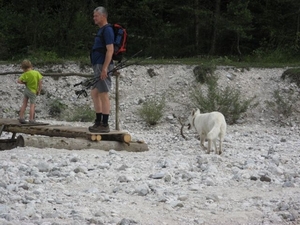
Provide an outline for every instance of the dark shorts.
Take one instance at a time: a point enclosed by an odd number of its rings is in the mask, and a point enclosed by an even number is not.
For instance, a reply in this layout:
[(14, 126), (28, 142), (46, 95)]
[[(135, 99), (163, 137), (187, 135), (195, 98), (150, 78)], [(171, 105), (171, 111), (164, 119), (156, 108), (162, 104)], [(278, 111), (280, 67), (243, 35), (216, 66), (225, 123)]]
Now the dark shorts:
[[(104, 92), (108, 92), (110, 91), (112, 86), (111, 73), (108, 73), (108, 77), (104, 80), (99, 79), (93, 86), (92, 89), (97, 88), (100, 93)], [(94, 77), (96, 78), (100, 78), (100, 76), (102, 68), (102, 64), (95, 64), (97, 65), (93, 65)], [(114, 68), (113, 64), (110, 64), (108, 70), (109, 71), (110, 71)]]
[(29, 99), (30, 103), (31, 104), (35, 104), (36, 102), (36, 94), (35, 94), (32, 92), (27, 88), (25, 88), (24, 93), (24, 97)]

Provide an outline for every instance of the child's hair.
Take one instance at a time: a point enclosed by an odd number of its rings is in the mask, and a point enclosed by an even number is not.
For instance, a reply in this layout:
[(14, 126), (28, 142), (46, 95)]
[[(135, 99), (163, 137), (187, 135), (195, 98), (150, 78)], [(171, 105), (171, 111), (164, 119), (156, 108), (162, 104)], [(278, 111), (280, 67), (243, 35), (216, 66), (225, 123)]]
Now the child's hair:
[(25, 59), (26, 60), (23, 60), (21, 64), (21, 68), (25, 70), (26, 69), (32, 68), (32, 65), (30, 61)]

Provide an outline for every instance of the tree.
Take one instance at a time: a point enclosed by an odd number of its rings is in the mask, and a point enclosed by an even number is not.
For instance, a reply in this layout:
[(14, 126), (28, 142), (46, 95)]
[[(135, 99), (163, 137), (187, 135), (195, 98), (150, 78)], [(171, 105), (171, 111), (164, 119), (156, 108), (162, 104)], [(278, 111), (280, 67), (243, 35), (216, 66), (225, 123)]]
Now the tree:
[(215, 6), (214, 19), (212, 39), (210, 52), (209, 53), (210, 55), (214, 55), (216, 51), (217, 34), (219, 26), (220, 14), (220, 6), (221, 0), (215, 0)]
[(232, 45), (240, 58), (240, 60), (242, 55), (241, 48), (241, 42), (244, 40), (250, 40), (251, 42), (252, 37), (251, 32), (253, 28), (252, 27), (252, 19), (253, 17), (250, 10), (248, 8), (249, 1), (245, 0), (234, 0), (229, 2), (227, 6), (227, 10), (225, 15), (226, 21), (226, 30), (230, 36), (229, 37), (231, 40)]
[(50, 1), (42, 0), (1, 0), (0, 5), (0, 59), (12, 59), (16, 57), (29, 56), (39, 58), (44, 54), (49, 56), (60, 57), (88, 56), (89, 51), (93, 42), (94, 35), (99, 28), (93, 24), (92, 15), (94, 9), (98, 4), (106, 6), (109, 12), (109, 22), (113, 23), (118, 22), (126, 27), (129, 35), (127, 49), (130, 56), (143, 48), (143, 54), (148, 56), (173, 58), (182, 57), (192, 57), (196, 55), (236, 55), (259, 54), (277, 52), (293, 57), (299, 54), (300, 31), (300, 0), (213, 0), (188, 0), (184, 1), (176, 0), (109, 0), (100, 1), (82, 0), (54, 0)]

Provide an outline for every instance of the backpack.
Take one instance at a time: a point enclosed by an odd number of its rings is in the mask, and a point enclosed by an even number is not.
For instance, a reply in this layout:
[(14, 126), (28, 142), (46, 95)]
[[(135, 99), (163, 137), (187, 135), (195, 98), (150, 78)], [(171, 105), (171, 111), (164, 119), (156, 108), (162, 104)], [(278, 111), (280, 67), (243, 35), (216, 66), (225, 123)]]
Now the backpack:
[[(126, 51), (127, 39), (127, 32), (125, 28), (121, 25), (117, 23), (113, 24), (109, 24), (103, 29), (102, 33), (103, 33), (105, 30), (107, 26), (111, 26), (113, 28), (114, 34), (114, 52), (112, 58), (112, 59), (116, 61), (121, 62), (121, 61), (123, 57), (123, 53), (127, 52)], [(97, 51), (106, 52), (106, 49), (96, 49)], [(103, 36), (102, 34), (98, 36), (103, 39), (102, 40), (104, 43)]]

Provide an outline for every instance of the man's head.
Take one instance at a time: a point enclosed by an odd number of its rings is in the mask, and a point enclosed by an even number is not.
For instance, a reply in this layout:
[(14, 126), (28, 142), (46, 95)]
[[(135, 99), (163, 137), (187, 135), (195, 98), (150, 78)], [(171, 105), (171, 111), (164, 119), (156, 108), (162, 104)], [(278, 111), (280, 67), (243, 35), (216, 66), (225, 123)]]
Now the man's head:
[(101, 27), (102, 26), (106, 24), (107, 23), (107, 19), (108, 15), (107, 10), (103, 7), (100, 6), (95, 9), (94, 8), (93, 20), (94, 18), (94, 23), (99, 26)]

